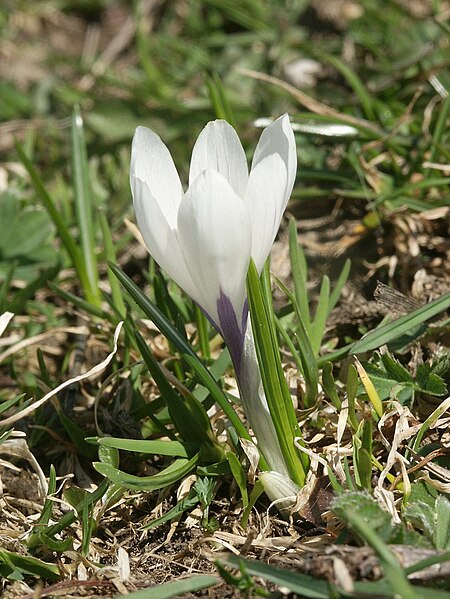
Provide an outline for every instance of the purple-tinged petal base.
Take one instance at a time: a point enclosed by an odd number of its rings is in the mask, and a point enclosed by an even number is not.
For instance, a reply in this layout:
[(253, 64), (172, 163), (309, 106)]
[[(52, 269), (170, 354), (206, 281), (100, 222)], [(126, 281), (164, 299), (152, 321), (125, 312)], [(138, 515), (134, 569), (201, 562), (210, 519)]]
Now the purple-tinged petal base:
[(239, 326), (236, 313), (229, 297), (223, 293), (221, 288), (219, 298), (217, 301), (217, 309), (219, 320), (220, 331), (230, 352), (237, 375), (239, 378), (239, 371), (241, 363), (242, 352), (244, 343), (244, 333), (246, 329), (248, 314), (248, 305), (245, 303), (241, 319), (241, 326)]

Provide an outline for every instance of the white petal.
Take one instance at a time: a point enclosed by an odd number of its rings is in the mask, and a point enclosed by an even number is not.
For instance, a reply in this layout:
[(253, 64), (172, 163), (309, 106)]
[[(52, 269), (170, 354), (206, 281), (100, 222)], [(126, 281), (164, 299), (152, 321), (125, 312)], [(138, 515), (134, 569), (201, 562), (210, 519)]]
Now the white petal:
[(205, 170), (197, 177), (181, 202), (178, 219), (178, 232), (180, 245), (190, 274), (199, 294), (195, 299), (218, 326), (219, 320), (217, 305), (221, 292), (229, 299), (240, 323), (246, 294), (245, 285), (250, 256), (251, 242), (251, 229), (248, 213), (242, 199), (237, 196), (224, 177), (214, 170)]
[(162, 269), (190, 296), (196, 295), (196, 290), (187, 270), (183, 255), (180, 248), (176, 230), (172, 230), (169, 224), (160, 204), (155, 198), (149, 189), (148, 184), (135, 177), (131, 177), (131, 183), (135, 212), (138, 225), (149, 252)]
[(285, 193), (285, 206), (290, 197), (295, 180), (297, 167), (297, 157), (295, 139), (289, 120), (289, 116), (286, 114), (276, 120), (262, 132), (260, 139), (255, 150), (252, 165), (252, 169), (266, 157), (275, 153), (279, 154), (285, 165), (287, 172), (287, 181)]
[(182, 186), (175, 166), (169, 151), (158, 135), (146, 127), (139, 126), (134, 135), (132, 145), (130, 179), (136, 178), (146, 183), (152, 195), (157, 201), (170, 226), (175, 227), (179, 205), (183, 194)]
[(245, 198), (245, 202), (251, 218), (252, 236), (252, 247), (251, 254), (257, 268), (260, 273), (269, 253), (278, 230), (285, 206), (285, 193), (287, 181), (287, 177), (285, 165), (279, 154), (273, 154), (262, 159), (251, 171)]
[(198, 137), (193, 149), (190, 168), (189, 181), (190, 186), (201, 172), (208, 169), (217, 171), (226, 178), (232, 188), (239, 196), (243, 197), (248, 179), (248, 168), (245, 154), (238, 136), (233, 127), (223, 120), (217, 120), (208, 123)]

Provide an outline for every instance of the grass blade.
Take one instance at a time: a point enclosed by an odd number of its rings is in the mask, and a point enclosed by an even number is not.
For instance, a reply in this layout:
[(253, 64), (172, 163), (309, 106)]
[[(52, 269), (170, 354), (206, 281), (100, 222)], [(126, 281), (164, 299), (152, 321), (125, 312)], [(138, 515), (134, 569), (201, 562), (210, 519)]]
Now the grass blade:
[(148, 318), (152, 320), (157, 327), (175, 347), (180, 352), (190, 355), (201, 363), (199, 359), (187, 341), (154, 304), (148, 298), (134, 282), (116, 265), (109, 263), (110, 268), (134, 301), (138, 305)]
[(319, 353), (322, 342), (323, 335), (329, 310), (330, 285), (330, 281), (327, 275), (324, 275), (322, 279), (321, 287), (314, 320), (311, 326), (311, 333), (310, 337), (312, 349), (315, 356)]
[(337, 392), (336, 386), (332, 371), (333, 367), (331, 362), (326, 362), (323, 367), (322, 374), (322, 385), (325, 392), (335, 408), (339, 411), (341, 408), (341, 401)]
[(199, 575), (198, 574), (178, 580), (140, 590), (129, 594), (128, 597), (131, 599), (170, 599), (177, 596), (189, 594), (218, 584), (220, 580), (217, 576), (211, 575)]
[(88, 286), (85, 290), (87, 300), (100, 308), (101, 302), (101, 295), (98, 284), (98, 268), (95, 250), (94, 217), (92, 207), (92, 192), (90, 188), (86, 145), (84, 136), (83, 121), (78, 107), (75, 107), (72, 117), (71, 138), (72, 160), (72, 172), (76, 213), (81, 245), (81, 255), (84, 262)]
[(20, 554), (0, 548), (0, 576), (14, 580), (20, 579), (24, 575), (37, 577), (50, 580), (58, 580), (61, 576), (58, 566), (43, 561), (37, 558)]
[(297, 238), (297, 228), (296, 221), (292, 218), (289, 223), (289, 250), (292, 276), (294, 285), (294, 292), (296, 303), (298, 307), (299, 317), (302, 321), (305, 329), (310, 335), (311, 322), (308, 296), (306, 287), (307, 277), (307, 266), (305, 256)]
[(347, 280), (350, 273), (351, 267), (351, 260), (347, 259), (335, 284), (333, 290), (330, 295), (328, 309), (328, 315), (337, 303), (343, 288)]
[(114, 264), (110, 264), (111, 269), (133, 299), (144, 312), (155, 324), (162, 333), (172, 342), (176, 349), (182, 353), (184, 359), (194, 371), (199, 379), (208, 389), (213, 397), (218, 403), (228, 417), (238, 433), (245, 438), (250, 438), (244, 426), (234, 411), (226, 396), (218, 386), (216, 381), (200, 360), (184, 337), (180, 333), (166, 318), (151, 301), (147, 298), (133, 281)]
[[(430, 157), (428, 162), (432, 164), (436, 162), (437, 157), (440, 143), (445, 132), (447, 128), (447, 116), (449, 112), (450, 108), (450, 95), (447, 96), (439, 113), (434, 130), (431, 144), (430, 153)], [(431, 167), (427, 167), (424, 171), (423, 175), (426, 180), (430, 173)]]
[(350, 524), (357, 534), (371, 546), (379, 558), (383, 568), (385, 575), (389, 582), (392, 589), (396, 596), (412, 599), (420, 599), (420, 597), (408, 581), (405, 573), (394, 554), (390, 551), (388, 547), (375, 532), (368, 523), (367, 520), (355, 512), (348, 512), (346, 517)]
[[(115, 263), (117, 262), (116, 258), (116, 254), (111, 234), (111, 232), (106, 215), (104, 211), (99, 211), (99, 219), (103, 237), (105, 258), (108, 262)], [(120, 285), (116, 277), (108, 270), (108, 278), (111, 289), (112, 302), (115, 309), (121, 320), (124, 319), (126, 315), (126, 309)]]
[(175, 441), (145, 440), (127, 439), (121, 438), (105, 437), (96, 439), (97, 443), (102, 446), (112, 447), (122, 450), (140, 453), (156, 454), (168, 456), (190, 458), (198, 449), (198, 444)]
[(375, 113), (373, 105), (373, 99), (371, 95), (367, 90), (359, 77), (349, 66), (345, 64), (337, 57), (328, 53), (316, 50), (313, 54), (321, 60), (325, 61), (332, 65), (337, 70), (341, 73), (358, 97), (360, 101), (366, 117), (370, 120), (375, 120)]
[(16, 142), (16, 150), (22, 163), (29, 175), (31, 179), (36, 191), (55, 226), (63, 244), (76, 270), (84, 289), (88, 288), (88, 280), (87, 275), (80, 251), (62, 217), (53, 200), (48, 193), (42, 180), (20, 144)]
[[(193, 396), (190, 401), (183, 400), (179, 394), (172, 388), (143, 338), (138, 331), (135, 331), (135, 338), (143, 359), (150, 373), (154, 379), (168, 408), (173, 423), (176, 429), (183, 439), (189, 442), (209, 443), (210, 422), (202, 406)], [(199, 414), (200, 411), (204, 412)]]
[(373, 383), (363, 367), (359, 361), (360, 360), (355, 359), (355, 364), (361, 381), (369, 398), (369, 399), (373, 406), (377, 415), (381, 418), (384, 412), (382, 402), (376, 389)]
[(146, 491), (152, 491), (162, 489), (173, 484), (190, 473), (195, 467), (199, 459), (199, 454), (195, 454), (190, 460), (181, 458), (174, 461), (170, 465), (160, 472), (151, 476), (146, 476), (140, 477), (126, 473), (115, 468), (109, 464), (98, 462), (93, 464), (94, 468), (101, 474), (111, 480), (116, 484), (128, 489)]
[(195, 316), (197, 328), (197, 333), (199, 341), (199, 346), (203, 357), (209, 359), (211, 356), (209, 341), (208, 328), (208, 323), (206, 318), (204, 314), (198, 306), (199, 305), (195, 305)]
[(219, 386), (214, 378), (209, 371), (205, 368), (201, 362), (189, 355), (183, 355), (183, 357), (195, 373), (201, 384), (207, 388), (213, 398), (221, 408), (232, 424), (239, 436), (248, 440), (251, 440), (250, 435), (237, 415), (225, 394)]
[[(248, 296), (252, 327), (255, 339), (256, 351), (263, 384), (271, 416), (282, 452), (292, 480), (301, 486), (304, 482), (305, 476), (304, 466), (295, 446), (294, 441), (296, 437), (302, 437), (296, 418), (288, 386), (284, 375), (279, 352), (278, 341), (273, 316), (273, 309), (269, 304), (254, 263), (251, 261), (247, 278)], [(269, 273), (266, 266), (266, 279)], [(272, 309), (272, 318), (269, 314)]]
[[(298, 355), (300, 356), (306, 389), (305, 400), (306, 407), (311, 407), (317, 399), (318, 392), (319, 374), (316, 358), (313, 351), (308, 333), (305, 327), (299, 311), (299, 307), (294, 296), (281, 281), (278, 280), (277, 283), (290, 300), (294, 308), (297, 318), (297, 327), (298, 331), (295, 336), (299, 350)], [(283, 334), (284, 339), (287, 336)], [(295, 360), (295, 352), (293, 356)]]
[(209, 97), (217, 119), (224, 119), (233, 126), (236, 127), (234, 115), (223, 84), (216, 72), (215, 74), (205, 76), (205, 81)]
[(91, 314), (96, 317), (103, 320), (112, 320), (111, 315), (106, 312), (101, 308), (74, 294), (59, 287), (55, 284), (49, 281), (48, 284), (49, 288), (56, 294), (63, 298), (63, 299), (89, 314)]
[(380, 327), (366, 334), (358, 341), (349, 347), (349, 353), (354, 354), (363, 353), (380, 347), (396, 339), (410, 330), (442, 312), (450, 308), (450, 291), (437, 299), (404, 316), (399, 318), (388, 324)]
[(248, 560), (234, 555), (230, 555), (220, 562), (224, 565), (229, 565), (241, 570), (243, 569), (250, 575), (260, 577), (271, 582), (276, 585), (287, 588), (294, 593), (298, 593), (300, 597), (311, 599), (330, 599), (330, 585), (326, 580), (316, 579), (307, 575), (275, 567), (264, 563)]

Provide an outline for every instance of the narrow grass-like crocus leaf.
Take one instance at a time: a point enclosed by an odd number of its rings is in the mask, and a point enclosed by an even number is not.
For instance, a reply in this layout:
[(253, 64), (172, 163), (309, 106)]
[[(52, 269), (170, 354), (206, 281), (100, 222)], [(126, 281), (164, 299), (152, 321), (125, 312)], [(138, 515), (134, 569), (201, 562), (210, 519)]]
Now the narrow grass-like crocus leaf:
[(119, 452), (117, 448), (105, 445), (100, 445), (98, 448), (98, 456), (101, 462), (108, 464), (115, 468), (118, 468), (120, 463), (120, 456)]
[(315, 403), (318, 393), (319, 373), (316, 358), (311, 344), (309, 335), (304, 325), (297, 301), (295, 297), (285, 285), (277, 279), (277, 283), (287, 296), (293, 305), (297, 318), (297, 332), (295, 335), (299, 350), (298, 354), (302, 364), (302, 370), (305, 380), (306, 391), (305, 396), (305, 407), (311, 407)]
[(332, 371), (333, 367), (331, 362), (325, 362), (322, 372), (322, 385), (326, 394), (336, 409), (340, 410), (341, 406), (341, 402), (337, 391), (335, 382)]
[(227, 96), (227, 93), (225, 87), (216, 72), (212, 75), (205, 75), (205, 81), (207, 88), (209, 97), (217, 119), (224, 119), (230, 124), (235, 127), (235, 120), (232, 108)]
[(9, 307), (6, 302), (8, 293), (9, 293), (10, 289), (11, 282), (13, 278), (15, 270), (17, 266), (17, 261), (12, 261), (8, 266), (4, 277), (0, 286), (0, 313), (5, 312), (7, 307)]
[[(447, 118), (450, 108), (450, 95), (447, 95), (438, 114), (438, 116), (433, 133), (430, 150), (430, 156), (428, 162), (432, 164), (435, 163), (437, 158), (441, 141), (444, 134), (447, 129)], [(424, 178), (427, 179), (430, 173), (431, 167), (427, 167), (424, 171)]]
[(358, 486), (369, 491), (371, 490), (372, 466), (371, 456), (364, 447), (357, 443), (354, 443), (353, 453), (355, 474), (355, 479)]
[(330, 280), (326, 274), (322, 279), (321, 287), (314, 320), (311, 325), (310, 341), (315, 357), (319, 354), (320, 349), (322, 342), (326, 321), (329, 312)]
[(162, 371), (160, 366), (141, 334), (136, 330), (134, 330), (134, 335), (138, 349), (140, 350), (141, 355), (148, 370), (155, 382), (161, 394), (161, 398), (167, 406), (175, 406), (182, 401), (177, 392), (171, 385)]
[(56, 489), (56, 472), (54, 467), (52, 464), (50, 467), (47, 496), (39, 518), (33, 528), (29, 537), (28, 536), (27, 544), (28, 548), (33, 548), (41, 544), (42, 540), (42, 533), (46, 528), (50, 520), (53, 510), (54, 502), (49, 497), (55, 493)]
[(349, 344), (342, 347), (337, 350), (333, 351), (317, 358), (317, 364), (318, 368), (323, 367), (324, 363), (328, 361), (333, 363), (344, 358), (348, 355), (351, 348), (353, 344)]
[(261, 480), (257, 480), (250, 494), (247, 506), (243, 513), (241, 520), (241, 526), (245, 529), (248, 523), (248, 521), (251, 511), (259, 497), (264, 493), (264, 488)]
[(55, 226), (63, 244), (77, 272), (84, 290), (88, 289), (89, 283), (84, 262), (82, 258), (80, 250), (64, 221), (62, 216), (50, 195), (48, 193), (42, 180), (20, 144), (16, 142), (16, 149), (20, 160), (27, 171), (31, 179), (36, 191)]
[(52, 282), (48, 282), (48, 286), (49, 286), (51, 290), (64, 299), (83, 311), (96, 317), (103, 320), (112, 320), (111, 314), (109, 314), (100, 307), (95, 305), (88, 301), (76, 295), (61, 288)]
[(435, 528), (433, 538), (434, 545), (437, 550), (449, 549), (450, 529), (450, 502), (443, 493), (436, 498), (435, 507)]
[(292, 340), (288, 331), (284, 327), (279, 318), (275, 317), (275, 323), (278, 331), (283, 341), (286, 345), (288, 349), (300, 372), (304, 374), (306, 380), (306, 376), (304, 370), (303, 362), (299, 352), (296, 348)]
[[(103, 238), (104, 246), (104, 252), (106, 260), (112, 263), (116, 263), (116, 254), (110, 228), (108, 222), (106, 215), (104, 211), (99, 211), (99, 220)], [(122, 293), (122, 289), (116, 277), (108, 270), (108, 278), (111, 289), (112, 302), (115, 309), (120, 318), (124, 319), (126, 315), (126, 309)]]
[(90, 508), (88, 502), (88, 498), (86, 495), (83, 501), (83, 507), (80, 515), (82, 535), (81, 554), (86, 557), (89, 553), (90, 547), (90, 542), (94, 528), (94, 518), (91, 517)]
[(195, 359), (190, 355), (183, 355), (184, 359), (193, 370), (201, 384), (207, 388), (213, 398), (218, 404), (224, 412), (239, 435), (241, 437), (251, 440), (251, 437), (243, 424), (235, 412), (227, 397), (209, 371), (196, 359)]
[[(20, 401), (27, 394), (23, 393), (15, 397), (0, 403), (0, 415), (10, 410), (10, 408)], [(30, 400), (29, 399), (26, 403), (27, 406), (30, 402)], [(23, 404), (21, 407), (24, 408)]]
[(181, 302), (176, 303), (169, 291), (167, 281), (164, 277), (160, 269), (157, 269), (155, 274), (152, 278), (153, 288), (155, 299), (155, 303), (157, 307), (166, 317), (169, 321), (174, 323), (177, 329), (183, 337), (187, 340), (187, 336), (185, 326), (186, 319), (185, 316), (185, 310), (181, 310)]
[(87, 300), (99, 308), (101, 304), (101, 294), (98, 284), (98, 269), (95, 248), (94, 216), (92, 208), (92, 192), (90, 188), (86, 145), (84, 135), (83, 121), (78, 107), (75, 107), (72, 116), (71, 139), (72, 165), (72, 172), (75, 204), (81, 247), (81, 256), (84, 261), (86, 275), (89, 287), (85, 291)]
[(347, 259), (342, 269), (331, 293), (329, 298), (328, 309), (328, 315), (337, 303), (343, 288), (347, 280), (350, 273), (351, 267), (351, 260)]
[(199, 340), (199, 344), (200, 350), (204, 358), (209, 359), (211, 356), (209, 341), (208, 330), (208, 325), (207, 320), (204, 314), (199, 307), (195, 304), (195, 317), (197, 328), (197, 333)]
[(355, 354), (371, 351), (396, 339), (415, 327), (423, 323), (444, 311), (450, 308), (450, 291), (440, 297), (412, 312), (389, 323), (371, 331), (365, 335), (358, 341), (350, 346), (348, 353)]
[(429, 429), (450, 407), (450, 398), (447, 398), (430, 414), (422, 424), (413, 442), (412, 446), (415, 451), (419, 448), (423, 438), (425, 434)]
[(360, 362), (356, 358), (356, 368), (362, 383), (378, 417), (382, 416), (384, 411), (382, 403), (378, 393), (375, 387), (370, 378), (363, 367)]
[(56, 473), (55, 469), (53, 465), (50, 466), (47, 494), (41, 514), (38, 521), (37, 520), (36, 526), (43, 525), (47, 525), (51, 517), (52, 512), (54, 504), (55, 503), (48, 498), (56, 492)]
[(305, 472), (304, 465), (295, 446), (295, 438), (301, 436), (287, 383), (282, 368), (275, 326), (273, 318), (270, 314), (271, 306), (267, 304), (267, 294), (264, 294), (263, 289), (255, 264), (251, 261), (248, 273), (247, 284), (250, 313), (257, 354), (263, 385), (271, 416), (288, 470), (292, 480), (301, 486), (305, 479)]
[(292, 218), (289, 223), (289, 252), (291, 265), (291, 269), (294, 286), (294, 294), (299, 314), (299, 318), (303, 323), (305, 330), (310, 334), (311, 321), (310, 316), (308, 295), (306, 286), (307, 280), (307, 268), (306, 259), (302, 249), (298, 242), (297, 233), (297, 225), (295, 219)]
[(244, 510), (245, 510), (248, 505), (249, 500), (248, 496), (247, 487), (247, 478), (243, 468), (238, 458), (234, 453), (230, 451), (226, 454), (230, 467), (233, 476), (239, 488), (241, 494)]
[(177, 430), (183, 439), (190, 442), (206, 443), (209, 444), (212, 437), (209, 419), (200, 403), (192, 396), (183, 400), (178, 393), (173, 389), (165, 377), (147, 345), (145, 341), (138, 331), (135, 331), (135, 338), (144, 361), (159, 388), (168, 408), (172, 420)]
[(392, 592), (397, 596), (412, 599), (420, 599), (421, 596), (415, 591), (413, 586), (408, 581), (406, 575), (395, 556), (388, 547), (376, 533), (365, 519), (356, 512), (348, 512), (346, 518), (350, 525), (360, 537), (370, 545), (377, 555), (380, 561), (387, 579), (390, 584)]
[[(408, 198), (414, 195), (416, 191), (425, 190), (434, 187), (448, 187), (448, 177), (436, 177), (432, 178), (423, 179), (415, 183), (408, 183), (394, 190), (381, 195), (370, 204), (370, 208), (386, 202), (392, 201), (401, 196), (405, 196), (405, 204), (409, 205)], [(430, 206), (421, 204), (423, 207)], [(414, 206), (414, 200), (413, 202), (411, 206)]]
[(358, 377), (358, 372), (356, 368), (353, 364), (350, 364), (348, 369), (346, 385), (349, 415), (349, 420), (355, 432), (358, 428), (358, 422), (356, 416), (356, 412), (355, 403), (358, 386), (359, 382)]
[(154, 528), (164, 523), (172, 520), (179, 517), (182, 513), (196, 506), (199, 502), (199, 497), (197, 492), (194, 487), (190, 492), (187, 497), (178, 502), (174, 507), (169, 510), (162, 516), (153, 520), (149, 523), (143, 526), (141, 530), (149, 530)]
[(272, 301), (272, 293), (269, 261), (267, 261), (260, 276), (263, 305), (264, 305), (268, 323), (268, 329), (272, 343), (281, 388), (283, 392), (283, 403), (285, 412), (291, 426), (296, 432), (300, 432), (288, 385), (287, 384), (280, 357), (278, 339), (276, 331), (275, 316)]
[(0, 576), (6, 579), (15, 580), (22, 580), (26, 576), (32, 576), (41, 578), (45, 580), (58, 580), (61, 575), (59, 569), (56, 565), (48, 563), (34, 557), (22, 555), (5, 549), (0, 548)]
[(61, 265), (59, 263), (45, 270), (37, 277), (22, 289), (15, 292), (13, 298), (7, 305), (8, 310), (16, 314), (22, 313), (24, 309), (26, 302), (33, 297), (38, 290), (43, 288), (58, 275), (61, 269)]
[(313, 54), (323, 61), (326, 61), (341, 73), (358, 97), (366, 117), (370, 120), (375, 120), (374, 101), (373, 97), (366, 88), (356, 72), (334, 55), (318, 50), (314, 50)]
[[(158, 328), (182, 355), (208, 390), (224, 411), (240, 435), (243, 435), (245, 428), (235, 413), (226, 396), (219, 387), (216, 381), (197, 356), (185, 338), (170, 322), (162, 313), (145, 295), (133, 281), (114, 264), (110, 264), (111, 269), (136, 303), (146, 315)], [(144, 341), (141, 345), (141, 352), (146, 353), (146, 345)]]
[(110, 263), (109, 265), (114, 274), (126, 290), (133, 300), (145, 314), (147, 318), (151, 319), (164, 336), (172, 343), (179, 352), (190, 355), (194, 358), (201, 364), (199, 359), (187, 341), (157, 307), (125, 273), (116, 265)]
[[(57, 534), (69, 526), (75, 521), (80, 510), (82, 510), (83, 502), (81, 502), (76, 506), (75, 511), (70, 511), (66, 513), (60, 518), (58, 522), (48, 527), (46, 531), (47, 536), (49, 537)], [(89, 505), (93, 505), (99, 501), (104, 496), (108, 489), (109, 485), (109, 481), (105, 480), (92, 492), (88, 496), (88, 501)]]
[(234, 555), (230, 555), (220, 561), (223, 566), (231, 566), (240, 570), (244, 570), (248, 575), (260, 577), (278, 586), (286, 588), (302, 597), (310, 599), (330, 599), (330, 586), (328, 582), (303, 574), (275, 567), (262, 562), (252, 561)]
[(98, 445), (111, 447), (122, 450), (147, 454), (152, 454), (188, 458), (198, 451), (198, 444), (176, 441), (146, 440), (138, 439), (140, 440), (108, 437), (96, 438)]
[[(217, 576), (211, 575), (200, 575), (196, 575), (147, 588), (131, 593), (127, 596), (131, 599), (169, 599), (181, 595), (185, 596), (188, 594), (211, 587), (221, 582)], [(118, 595), (115, 599), (118, 599)]]
[(162, 489), (173, 484), (190, 473), (195, 467), (199, 458), (199, 454), (195, 454), (190, 460), (181, 458), (174, 461), (166, 468), (155, 475), (142, 477), (132, 475), (117, 469), (108, 464), (97, 462), (93, 464), (94, 468), (101, 474), (121, 486), (128, 489), (144, 491), (150, 491)]

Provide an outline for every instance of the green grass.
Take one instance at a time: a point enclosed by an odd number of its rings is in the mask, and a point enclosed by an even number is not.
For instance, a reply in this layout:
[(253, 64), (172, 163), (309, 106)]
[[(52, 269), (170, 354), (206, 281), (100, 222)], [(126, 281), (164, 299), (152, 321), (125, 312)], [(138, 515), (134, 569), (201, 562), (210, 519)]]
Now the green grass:
[[(266, 0), (163, 2), (153, 9), (143, 2), (58, 0), (51, 2), (5, 2), (0, 9), (0, 56), (6, 57), (0, 75), (0, 312), (14, 312), (0, 344), (0, 452), (12, 466), (0, 468), (6, 503), (0, 566), (4, 587), (23, 594), (76, 579), (82, 562), (93, 587), (107, 564), (117, 565), (116, 538), (133, 558), (143, 556), (148, 542), (163, 575), (156, 581), (139, 562), (124, 585), (138, 597), (171, 597), (220, 584), (237, 593), (265, 596), (282, 586), (302, 597), (449, 597), (450, 582), (433, 578), (425, 567), (449, 560), (448, 456), (443, 436), (450, 380), (448, 293), (445, 284), (445, 241), (448, 206), (449, 116), (448, 28), (438, 0), (425, 15), (414, 15), (404, 2), (359, 0), (354, 18), (327, 20), (314, 2)], [(288, 239), (292, 276), (249, 273), (252, 316), (265, 326), (254, 335), (278, 435), (286, 446), (293, 478), (303, 485), (312, 458), (319, 457), (318, 479), (309, 478), (304, 493), (324, 500), (319, 516), (308, 503), (299, 503), (289, 537), (279, 513), (263, 497), (256, 470), (268, 467), (253, 445), (236, 394), (229, 353), (203, 314), (157, 267), (136, 240), (128, 179), (130, 143), (136, 125), (151, 126), (167, 143), (185, 183), (193, 143), (207, 120), (225, 118), (236, 127), (250, 157), (259, 133), (257, 119), (275, 117), (288, 111), (296, 131), (299, 171), (281, 239)], [(338, 579), (299, 571), (298, 549), (306, 524), (321, 546), (367, 547), (379, 560), (379, 579), (368, 582), (352, 570), (353, 593)], [(419, 308), (386, 316), (366, 314), (350, 324), (343, 318), (350, 294), (361, 289), (367, 301), (378, 279), (408, 294), (422, 279), (426, 275)], [(299, 89), (285, 78), (285, 65), (301, 57), (317, 60), (322, 70), (312, 85)], [(32, 409), (51, 390), (102, 362), (112, 350), (115, 326), (124, 320), (117, 353), (97, 376), (78, 381)], [(330, 253), (353, 254), (328, 268), (323, 256), (333, 230), (340, 240)], [(401, 567), (396, 552), (398, 545), (423, 552), (414, 565)], [(285, 569), (270, 546), (272, 536), (298, 550), (285, 555)], [(178, 553), (177, 540), (194, 549), (174, 567), (167, 555)], [(218, 549), (243, 548), (247, 559), (216, 556)], [(161, 540), (170, 532), (175, 543), (166, 556)], [(313, 227), (318, 238), (307, 236), (310, 219), (326, 219)], [(198, 538), (211, 554), (207, 562), (197, 549)], [(46, 490), (36, 484), (41, 470), (48, 481)], [(195, 557), (193, 578), (183, 576)], [(366, 258), (365, 244), (375, 250)]]

